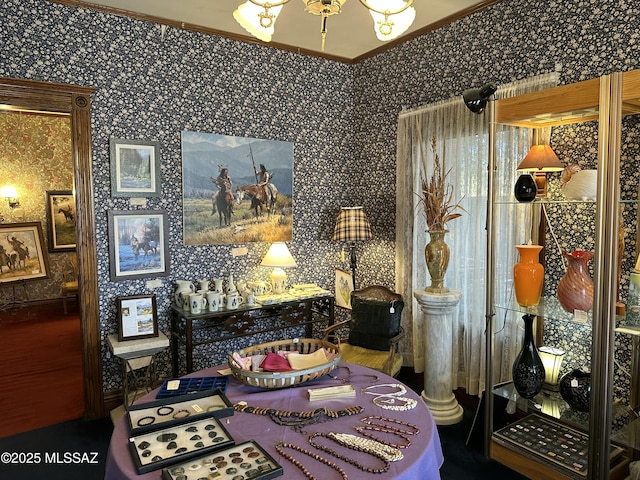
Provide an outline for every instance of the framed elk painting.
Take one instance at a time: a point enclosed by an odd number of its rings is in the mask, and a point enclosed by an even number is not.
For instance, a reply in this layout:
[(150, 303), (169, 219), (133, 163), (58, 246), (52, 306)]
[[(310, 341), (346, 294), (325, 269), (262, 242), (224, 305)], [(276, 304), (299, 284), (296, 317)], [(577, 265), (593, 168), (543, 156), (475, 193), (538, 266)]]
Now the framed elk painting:
[(62, 191), (46, 191), (47, 232), (49, 252), (56, 252), (73, 251), (76, 247), (76, 220), (75, 199), (71, 190), (66, 190)]
[(134, 210), (130, 211), (108, 211), (110, 271), (110, 277), (112, 281), (140, 278), (149, 278), (169, 275), (168, 232), (166, 212), (162, 210)]
[(24, 223), (0, 224), (0, 284), (43, 279), (49, 278), (49, 266), (47, 253), (44, 249), (44, 242), (41, 222), (29, 222)]

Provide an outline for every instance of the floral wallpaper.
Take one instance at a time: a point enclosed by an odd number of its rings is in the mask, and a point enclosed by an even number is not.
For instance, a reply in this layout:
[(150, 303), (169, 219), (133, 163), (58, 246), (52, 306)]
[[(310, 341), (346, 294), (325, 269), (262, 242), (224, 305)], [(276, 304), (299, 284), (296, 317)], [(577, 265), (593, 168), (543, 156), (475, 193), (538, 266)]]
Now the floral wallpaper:
[[(339, 257), (341, 246), (329, 240), (340, 206), (363, 205), (372, 223), (373, 240), (358, 246), (358, 283), (394, 285), (395, 259), (395, 161), (397, 116), (400, 111), (459, 95), (464, 89), (491, 81), (498, 84), (558, 70), (562, 84), (640, 67), (638, 43), (639, 5), (623, 0), (609, 0), (597, 2), (541, 0), (533, 11), (526, 0), (507, 0), (351, 66), (346, 64), (169, 27), (163, 41), (159, 25), (41, 0), (2, 0), (0, 7), (4, 25), (0, 32), (0, 75), (93, 86), (92, 115), (101, 330), (105, 336), (115, 331), (115, 298), (124, 295), (157, 293), (160, 330), (169, 331), (168, 309), (175, 279), (233, 275), (250, 279), (267, 275), (258, 265), (268, 244), (249, 244), (247, 256), (231, 257), (230, 246), (183, 246), (181, 204), (180, 131), (185, 130), (286, 141), (294, 143), (294, 227), (290, 248), (299, 265), (289, 273), (292, 282), (313, 282), (333, 290), (334, 267), (349, 268)], [(153, 139), (161, 144), (162, 198), (148, 199), (146, 208), (168, 210), (172, 271), (159, 288), (149, 289), (145, 281), (108, 282), (107, 210), (135, 208), (125, 199), (110, 198), (108, 138)], [(589, 124), (561, 128), (552, 136), (552, 145), (563, 161), (594, 162), (595, 156), (591, 149), (597, 134)], [(637, 127), (633, 123), (627, 132), (624, 177), (625, 192), (638, 192), (633, 163), (638, 156)], [(119, 363), (103, 348), (104, 390), (120, 388)], [(222, 361), (224, 352), (198, 352), (199, 366)], [(566, 324), (558, 331), (550, 327), (544, 333), (550, 341), (561, 340), (576, 325)], [(573, 224), (571, 214), (557, 214), (557, 232)], [(634, 207), (628, 208), (628, 237), (635, 237)], [(162, 374), (168, 373), (169, 357), (166, 351), (158, 360)], [(402, 350), (412, 350), (410, 325), (405, 325), (408, 333)], [(559, 276), (549, 258), (549, 283)], [(566, 235), (565, 248), (573, 248), (573, 235)], [(575, 355), (580, 359), (590, 350), (586, 347)], [(624, 383), (624, 373), (617, 374), (617, 382)], [(629, 349), (623, 338), (620, 351)]]
[[(11, 210), (4, 199), (0, 199), (0, 216), (5, 224), (28, 222), (40, 222), (45, 244), (43, 248), (49, 260), (49, 278), (25, 283), (24, 288), (15, 288), (16, 301), (32, 301), (56, 299), (60, 297), (63, 274), (69, 272), (72, 268), (69, 257), (75, 252), (47, 252), (49, 225), (46, 212), (46, 191), (59, 190), (73, 190), (73, 165), (71, 155), (70, 126), (70, 118), (66, 116), (9, 111), (0, 111), (0, 186), (13, 185), (17, 190), (20, 207)], [(3, 288), (0, 294), (0, 304), (6, 301), (12, 301), (13, 289)]]

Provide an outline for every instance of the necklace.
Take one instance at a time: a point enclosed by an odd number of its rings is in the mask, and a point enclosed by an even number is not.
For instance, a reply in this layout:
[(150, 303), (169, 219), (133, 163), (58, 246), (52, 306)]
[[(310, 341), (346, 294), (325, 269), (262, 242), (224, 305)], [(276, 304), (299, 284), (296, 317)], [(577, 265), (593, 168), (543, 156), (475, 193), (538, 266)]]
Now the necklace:
[[(359, 469), (371, 473), (383, 473), (389, 470), (390, 465), (390, 461), (395, 461), (403, 458), (403, 454), (397, 449), (392, 448), (375, 441), (349, 434), (340, 434), (331, 432), (327, 433), (318, 432), (309, 437), (309, 444), (353, 465)], [(377, 458), (383, 462), (383, 468), (375, 468), (366, 466), (359, 463), (351, 457), (340, 454), (328, 447), (318, 444), (315, 440), (316, 437), (325, 437), (347, 448), (369, 454)]]
[(334, 463), (318, 455), (295, 444), (282, 442), (276, 444), (275, 448), (278, 453), (302, 471), (303, 474), (310, 480), (317, 480), (308, 470), (303, 464), (292, 456), (284, 452), (283, 448), (290, 448), (306, 455), (330, 467), (340, 474), (343, 480), (348, 480), (347, 474), (344, 470)]
[[(364, 436), (374, 440), (390, 447), (400, 449), (409, 447), (412, 443), (410, 439), (405, 435), (397, 431), (397, 429), (390, 428), (390, 429), (381, 427), (373, 426), (355, 426), (354, 429), (358, 432)], [(403, 439), (407, 443), (401, 444), (394, 443), (387, 441), (383, 440), (370, 433), (366, 430), (388, 433), (395, 435)]]
[[(362, 389), (362, 392), (367, 394), (379, 396), (399, 396), (404, 395), (407, 391), (404, 385), (400, 384), (381, 384), (379, 385), (373, 385)], [(399, 389), (395, 392), (387, 393), (373, 392), (368, 390), (375, 388), (380, 387), (387, 387)]]
[(236, 411), (265, 416), (269, 416), (276, 424), (283, 426), (289, 426), (299, 433), (304, 433), (302, 427), (313, 424), (320, 423), (347, 416), (355, 415), (364, 411), (364, 407), (358, 406), (348, 407), (344, 409), (336, 411), (330, 410), (326, 407), (320, 408), (310, 411), (295, 412), (270, 408), (256, 407), (249, 406), (244, 402), (239, 402), (233, 406)]
[[(383, 395), (374, 398), (373, 403), (377, 406), (384, 409), (399, 411), (411, 410), (417, 406), (417, 401), (413, 399), (406, 397), (399, 397)], [(401, 404), (397, 405), (396, 402), (404, 402)]]
[[(407, 422), (404, 422), (399, 420), (386, 417), (370, 415), (362, 418), (361, 421), (368, 425), (378, 426), (384, 428), (400, 433), (411, 435), (417, 435), (420, 431), (417, 426), (414, 425)], [(379, 420), (383, 422), (394, 423), (399, 425), (406, 426), (412, 429), (412, 431), (397, 428), (384, 425), (383, 423), (373, 422), (370, 420)]]

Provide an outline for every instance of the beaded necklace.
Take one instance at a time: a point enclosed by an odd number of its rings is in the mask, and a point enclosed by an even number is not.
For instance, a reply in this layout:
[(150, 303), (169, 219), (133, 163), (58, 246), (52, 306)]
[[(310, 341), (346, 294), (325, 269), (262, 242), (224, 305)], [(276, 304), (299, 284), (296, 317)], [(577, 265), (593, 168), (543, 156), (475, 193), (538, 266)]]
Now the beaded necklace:
[[(314, 447), (324, 451), (350, 464), (363, 471), (371, 473), (383, 473), (389, 470), (390, 465), (390, 461), (396, 461), (403, 458), (403, 454), (397, 449), (385, 445), (375, 441), (353, 435), (329, 432), (329, 433), (318, 432), (309, 437), (309, 443)], [(369, 454), (377, 458), (383, 462), (383, 468), (375, 468), (360, 464), (354, 459), (348, 456), (343, 455), (326, 446), (320, 445), (314, 439), (317, 437), (325, 437), (347, 448)]]
[(248, 406), (245, 402), (240, 402), (234, 405), (235, 411), (265, 416), (269, 416), (276, 424), (283, 426), (289, 426), (299, 433), (303, 433), (302, 427), (313, 424), (329, 421), (334, 419), (358, 414), (364, 411), (364, 407), (358, 406), (348, 407), (344, 409), (336, 411), (330, 410), (326, 407), (320, 408), (310, 411), (295, 412), (270, 408)]
[[(364, 436), (383, 444), (398, 449), (405, 448), (409, 447), (412, 443), (410, 439), (405, 435), (397, 431), (397, 429), (389, 429), (381, 427), (373, 426), (354, 426), (355, 430)], [(367, 432), (368, 430), (392, 434), (403, 439), (405, 442), (404, 444), (394, 443), (381, 439), (372, 434)]]
[(276, 451), (295, 466), (300, 469), (305, 476), (310, 480), (317, 480), (302, 463), (290, 455), (284, 452), (283, 448), (290, 448), (306, 455), (330, 467), (340, 474), (343, 480), (348, 480), (347, 474), (344, 470), (334, 463), (318, 455), (295, 444), (287, 443), (280, 441), (275, 447)]
[[(417, 435), (420, 431), (418, 427), (410, 423), (395, 419), (379, 416), (371, 415), (362, 418), (360, 421), (368, 425), (378, 426), (383, 428), (392, 429), (399, 433), (411, 435)], [(411, 431), (388, 426), (382, 423), (373, 422), (370, 420), (379, 420), (383, 422), (394, 423), (399, 425), (406, 426), (412, 429)]]

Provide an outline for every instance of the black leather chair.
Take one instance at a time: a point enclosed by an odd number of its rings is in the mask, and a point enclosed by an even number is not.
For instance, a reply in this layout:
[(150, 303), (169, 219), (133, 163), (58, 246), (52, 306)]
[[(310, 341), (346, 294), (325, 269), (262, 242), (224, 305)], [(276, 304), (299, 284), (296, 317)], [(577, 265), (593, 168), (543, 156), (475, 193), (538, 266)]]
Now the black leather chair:
[[(403, 360), (402, 355), (398, 351), (398, 343), (404, 336), (404, 331), (401, 325), (401, 319), (404, 303), (402, 296), (383, 286), (375, 285), (351, 292), (351, 299), (352, 310), (350, 319), (328, 327), (324, 332), (324, 338), (328, 341), (339, 342), (343, 361), (368, 367), (382, 372), (395, 377), (402, 367)], [(339, 333), (333, 333), (346, 328), (350, 329), (348, 338), (340, 338)]]

